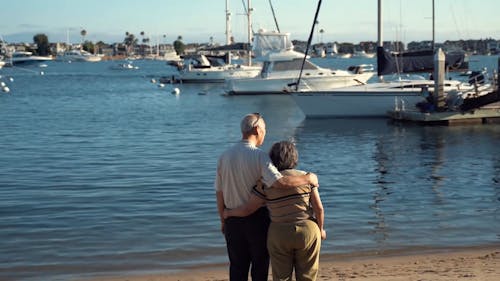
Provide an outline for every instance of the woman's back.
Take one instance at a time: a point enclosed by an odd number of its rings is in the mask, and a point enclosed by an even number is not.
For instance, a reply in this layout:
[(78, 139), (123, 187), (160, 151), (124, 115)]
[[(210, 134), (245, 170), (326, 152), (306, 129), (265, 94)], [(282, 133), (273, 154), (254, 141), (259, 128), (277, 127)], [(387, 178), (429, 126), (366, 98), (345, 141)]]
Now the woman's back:
[[(254, 190), (259, 197), (265, 198), (267, 206), (270, 212), (270, 217), (272, 222), (281, 223), (288, 223), (311, 219), (313, 216), (313, 212), (310, 205), (310, 201), (311, 187), (308, 185), (299, 186), (294, 188), (288, 189), (275, 188), (258, 185)], [(281, 171), (282, 175), (302, 175), (307, 173), (303, 171), (291, 169)]]

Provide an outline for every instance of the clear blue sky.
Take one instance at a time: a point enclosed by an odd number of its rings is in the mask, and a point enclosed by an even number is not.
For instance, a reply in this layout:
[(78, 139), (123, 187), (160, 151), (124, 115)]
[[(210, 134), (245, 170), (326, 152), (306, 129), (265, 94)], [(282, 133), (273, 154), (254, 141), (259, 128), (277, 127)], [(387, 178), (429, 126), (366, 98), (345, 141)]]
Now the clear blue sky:
[[(171, 43), (180, 34), (183, 38), (185, 43), (208, 42), (211, 36), (218, 43), (225, 43), (225, 0), (87, 0), (83, 1), (61, 0), (1, 0), (1, 9), (0, 33), (7, 42), (32, 42), (33, 35), (40, 33), (47, 33), (50, 42), (65, 42), (67, 31), (71, 42), (80, 42), (80, 29), (88, 30), (86, 40), (97, 41), (101, 40), (108, 43), (123, 41), (126, 31), (138, 36), (142, 30), (155, 42), (159, 37), (161, 42)], [(445, 40), (493, 38), (500, 39), (500, 0), (435, 0), (436, 20), (436, 41), (441, 42)], [(362, 40), (377, 40), (377, 0), (323, 0), (319, 16), (318, 28), (324, 30), (323, 34), (316, 33), (314, 42), (322, 41), (329, 42), (335, 41), (356, 43)], [(383, 0), (384, 26), (384, 40), (400, 40), (407, 43), (416, 40), (430, 40), (432, 36), (432, 0)], [(292, 39), (307, 40), (318, 1), (312, 0), (271, 0), (273, 4), (281, 31), (291, 32)], [(261, 28), (273, 30), (275, 26), (268, 0), (252, 0), (254, 30)], [(246, 19), (243, 13), (243, 0), (229, 0), (232, 14), (232, 29), (236, 41), (246, 42)]]

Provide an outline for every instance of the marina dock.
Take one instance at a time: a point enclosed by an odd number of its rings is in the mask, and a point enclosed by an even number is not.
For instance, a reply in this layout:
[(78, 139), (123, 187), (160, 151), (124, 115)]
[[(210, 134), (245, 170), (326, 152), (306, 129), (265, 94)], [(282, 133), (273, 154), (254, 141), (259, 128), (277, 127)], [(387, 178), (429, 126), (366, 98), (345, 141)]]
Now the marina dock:
[[(456, 105), (457, 99), (452, 97), (448, 98), (449, 93), (445, 93), (444, 88), (444, 54), (440, 48), (435, 55), (435, 70), (434, 75), (436, 78), (434, 92), (430, 93), (425, 110), (415, 108), (407, 109), (403, 106), (388, 112), (389, 116), (396, 121), (402, 121), (415, 122), (424, 125), (451, 125), (500, 123), (500, 94), (498, 76), (494, 79), (493, 83), (486, 88), (480, 91), (478, 90), (479, 86), (475, 84), (475, 90), (460, 96), (460, 105)], [(500, 59), (497, 66), (500, 72)], [(427, 108), (433, 108), (429, 111)]]
[(492, 104), (464, 112), (458, 111), (430, 112), (422, 112), (415, 110), (398, 110), (390, 111), (389, 114), (391, 118), (397, 121), (406, 121), (426, 125), (452, 125), (475, 124), (500, 123), (500, 101)]

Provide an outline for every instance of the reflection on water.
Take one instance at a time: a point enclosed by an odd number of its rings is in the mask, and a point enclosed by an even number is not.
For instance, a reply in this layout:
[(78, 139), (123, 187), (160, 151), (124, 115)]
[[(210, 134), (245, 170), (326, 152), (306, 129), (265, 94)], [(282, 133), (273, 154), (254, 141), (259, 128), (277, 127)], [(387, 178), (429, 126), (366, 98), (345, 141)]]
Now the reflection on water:
[[(416, 246), (456, 243), (461, 240), (477, 239), (483, 241), (498, 242), (497, 236), (500, 231), (497, 202), (499, 183), (494, 181), (498, 176), (498, 141), (500, 130), (499, 126), (489, 125), (458, 127), (425, 127), (409, 125), (397, 125), (384, 120), (344, 119), (305, 120), (299, 125), (295, 136), (300, 153), (302, 167), (312, 168), (319, 175), (321, 196), (326, 199), (326, 222), (336, 241), (325, 241), (327, 251), (348, 251), (354, 247), (383, 251), (394, 248)], [(483, 217), (490, 212), (490, 217)]]

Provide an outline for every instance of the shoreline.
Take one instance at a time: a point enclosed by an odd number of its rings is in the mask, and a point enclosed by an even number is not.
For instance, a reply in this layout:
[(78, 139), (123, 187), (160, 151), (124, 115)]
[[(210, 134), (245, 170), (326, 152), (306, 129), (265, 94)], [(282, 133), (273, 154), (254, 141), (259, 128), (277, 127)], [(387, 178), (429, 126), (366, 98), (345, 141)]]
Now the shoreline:
[[(489, 281), (500, 280), (500, 244), (495, 245), (485, 246), (453, 248), (431, 248), (405, 252), (397, 251), (386, 251), (382, 253), (373, 252), (345, 254), (326, 254), (321, 256), (318, 281), (335, 280), (341, 281), (348, 280), (374, 281), (433, 280), (452, 280)], [(189, 268), (175, 273), (158, 271), (154, 273), (137, 275), (129, 273), (119, 274), (111, 276), (96, 277), (85, 279), (78, 279), (78, 281), (203, 281), (229, 281), (227, 265), (218, 264), (216, 265), (205, 265)], [(271, 271), (268, 280), (272, 280)]]

